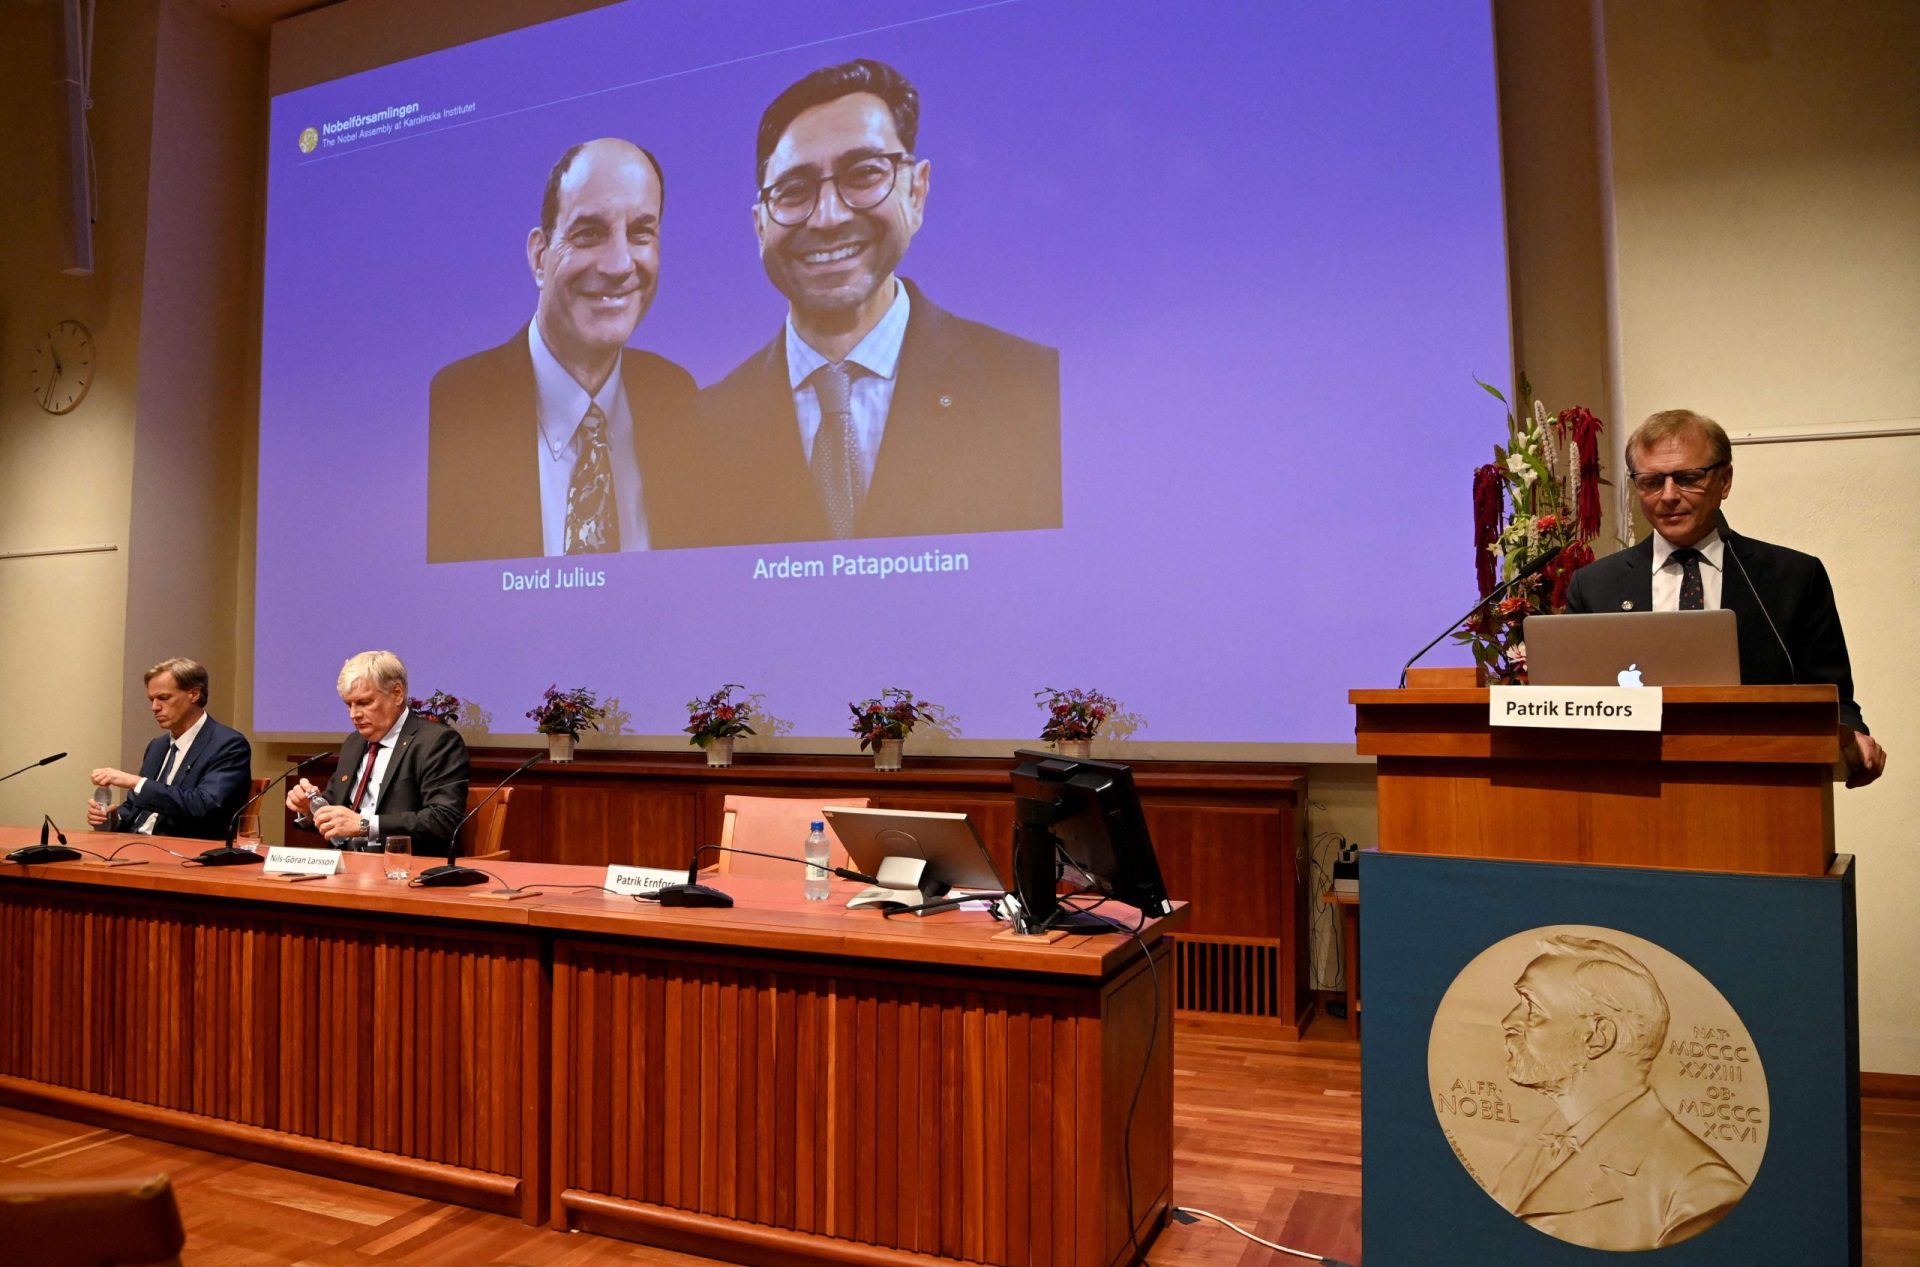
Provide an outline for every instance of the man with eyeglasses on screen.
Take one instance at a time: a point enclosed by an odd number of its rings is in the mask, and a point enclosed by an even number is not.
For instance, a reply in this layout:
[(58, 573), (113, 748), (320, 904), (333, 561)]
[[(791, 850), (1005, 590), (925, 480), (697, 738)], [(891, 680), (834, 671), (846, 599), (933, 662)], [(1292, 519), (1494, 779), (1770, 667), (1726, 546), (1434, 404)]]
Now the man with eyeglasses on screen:
[(1834, 683), (1838, 690), (1841, 722), (1852, 788), (1872, 782), (1885, 769), (1885, 750), (1869, 735), (1854, 695), (1849, 657), (1830, 580), (1819, 558), (1733, 533), (1719, 510), (1734, 480), (1730, 441), (1719, 424), (1690, 410), (1669, 410), (1651, 415), (1626, 441), (1628, 474), (1655, 535), (1634, 547), (1597, 560), (1572, 575), (1567, 609), (1574, 613), (1728, 608), (1737, 614), (1741, 681), (1746, 684)]
[[(757, 149), (759, 191), (752, 214), (764, 271), (788, 302), (787, 321), (773, 340), (703, 395), (702, 407), (716, 460), (739, 495), (721, 531), (727, 544), (1056, 528), (1061, 524), (1058, 356), (1054, 350), (952, 315), (896, 272), (925, 215), (932, 163), (916, 153), (921, 99), (912, 83), (886, 63), (863, 59), (815, 71), (784, 90), (762, 114)], [(1007, 277), (1008, 287), (1037, 284), (1029, 277)]]

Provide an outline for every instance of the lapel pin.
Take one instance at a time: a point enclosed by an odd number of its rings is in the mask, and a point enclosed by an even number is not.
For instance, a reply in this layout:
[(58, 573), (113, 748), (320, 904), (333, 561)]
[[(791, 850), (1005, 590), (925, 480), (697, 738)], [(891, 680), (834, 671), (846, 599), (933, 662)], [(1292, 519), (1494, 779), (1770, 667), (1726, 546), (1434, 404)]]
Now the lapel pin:
[(942, 408), (946, 408), (952, 406), (952, 396), (945, 394), (941, 394), (938, 399), (938, 403)]
[(1633, 608), (1633, 602), (1630, 600), (1624, 600), (1621, 604), (1621, 609), (1624, 611), (1631, 611)]

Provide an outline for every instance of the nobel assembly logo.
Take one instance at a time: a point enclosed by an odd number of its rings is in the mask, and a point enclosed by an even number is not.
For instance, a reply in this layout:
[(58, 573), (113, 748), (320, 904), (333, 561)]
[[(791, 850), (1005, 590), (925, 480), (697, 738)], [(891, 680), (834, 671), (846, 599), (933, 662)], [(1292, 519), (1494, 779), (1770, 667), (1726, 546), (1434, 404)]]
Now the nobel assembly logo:
[(300, 133), (298, 142), (301, 153), (306, 154), (312, 153), (317, 147), (319, 139), (319, 134), (316, 128), (309, 126)]

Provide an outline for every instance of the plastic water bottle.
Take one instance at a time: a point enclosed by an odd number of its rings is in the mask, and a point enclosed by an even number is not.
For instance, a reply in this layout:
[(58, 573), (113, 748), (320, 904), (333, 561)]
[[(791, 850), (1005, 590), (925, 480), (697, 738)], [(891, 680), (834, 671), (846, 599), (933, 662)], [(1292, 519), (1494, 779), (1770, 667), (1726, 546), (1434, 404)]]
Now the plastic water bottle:
[(823, 901), (829, 896), (829, 873), (824, 869), (829, 860), (829, 847), (822, 821), (813, 821), (804, 846), (805, 858), (807, 862), (804, 893), (808, 901)]

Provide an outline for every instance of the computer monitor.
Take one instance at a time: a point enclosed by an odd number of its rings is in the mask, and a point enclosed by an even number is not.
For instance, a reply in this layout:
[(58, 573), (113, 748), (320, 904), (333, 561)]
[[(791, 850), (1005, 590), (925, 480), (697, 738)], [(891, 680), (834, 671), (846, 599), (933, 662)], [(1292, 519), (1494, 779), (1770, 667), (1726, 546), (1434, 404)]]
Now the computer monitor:
[(1016, 800), (1015, 889), (1029, 931), (1060, 929), (1078, 932), (1126, 931), (1122, 924), (1061, 906), (1057, 885), (1064, 878), (1157, 918), (1173, 912), (1128, 765), (1021, 750), (1011, 777)]

